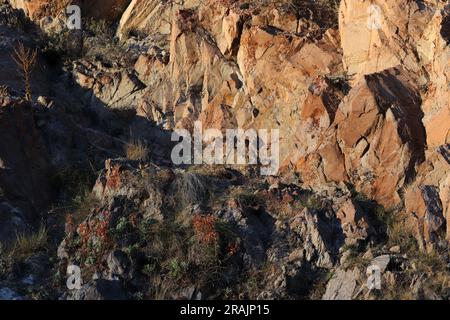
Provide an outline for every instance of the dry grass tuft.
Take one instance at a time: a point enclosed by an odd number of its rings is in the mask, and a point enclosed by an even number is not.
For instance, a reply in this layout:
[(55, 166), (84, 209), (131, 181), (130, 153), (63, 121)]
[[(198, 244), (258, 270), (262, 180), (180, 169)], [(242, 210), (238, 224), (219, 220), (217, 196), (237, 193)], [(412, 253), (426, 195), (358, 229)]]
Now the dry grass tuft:
[(46, 227), (41, 227), (38, 231), (30, 235), (26, 234), (22, 234), (18, 235), (15, 244), (14, 244), (10, 253), (10, 257), (14, 258), (16, 260), (26, 257), (30, 255), (46, 249), (48, 244), (48, 235)]
[(189, 205), (204, 204), (209, 203), (214, 192), (213, 187), (208, 179), (204, 175), (191, 172), (184, 172), (177, 175), (177, 178), (172, 182), (171, 188), (173, 199), (176, 203), (174, 204), (177, 206), (185, 207)]
[(8, 87), (3, 85), (0, 85), (0, 97), (5, 97), (9, 95)]
[(127, 159), (135, 161), (139, 161), (144, 162), (148, 160), (149, 154), (149, 150), (148, 148), (143, 142), (139, 141), (133, 141), (126, 144), (125, 149)]

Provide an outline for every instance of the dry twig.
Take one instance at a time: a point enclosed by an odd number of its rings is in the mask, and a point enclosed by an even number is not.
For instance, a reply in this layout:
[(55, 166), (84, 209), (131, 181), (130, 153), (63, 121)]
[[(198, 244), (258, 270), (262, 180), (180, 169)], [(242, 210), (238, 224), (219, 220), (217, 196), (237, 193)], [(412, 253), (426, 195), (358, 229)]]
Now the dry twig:
[(37, 57), (37, 49), (33, 50), (24, 47), (23, 43), (19, 43), (15, 48), (12, 57), (18, 66), (22, 75), (25, 87), (25, 98), (28, 102), (32, 100), (31, 84), (31, 73), (36, 65)]

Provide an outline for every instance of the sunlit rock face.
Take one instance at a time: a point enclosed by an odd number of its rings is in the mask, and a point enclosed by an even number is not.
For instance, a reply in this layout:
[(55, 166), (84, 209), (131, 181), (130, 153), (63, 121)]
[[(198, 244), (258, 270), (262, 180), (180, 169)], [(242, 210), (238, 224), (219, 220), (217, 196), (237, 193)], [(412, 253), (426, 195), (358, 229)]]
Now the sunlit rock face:
[[(93, 91), (93, 95), (112, 109), (136, 109), (137, 114), (165, 129), (185, 128), (192, 129), (195, 121), (202, 120), (203, 127), (224, 130), (229, 128), (280, 129), (280, 175), (287, 176), (294, 173), (304, 185), (319, 189), (330, 183), (347, 183), (369, 198), (388, 208), (397, 208), (406, 201), (407, 212), (425, 212), (418, 198), (424, 198), (423, 185), (434, 187), (442, 202), (440, 209), (444, 218), (448, 213), (447, 204), (448, 183), (440, 175), (448, 175), (445, 163), (441, 164), (439, 151), (450, 143), (450, 82), (449, 11), (442, 1), (376, 0), (371, 2), (344, 0), (340, 2), (338, 27), (326, 30), (320, 27), (322, 22), (309, 20), (280, 5), (263, 6), (236, 1), (199, 1), (169, 2), (153, 0), (111, 1), (75, 1), (86, 15), (118, 22), (116, 34), (120, 40), (144, 39), (151, 45), (140, 51), (132, 65), (125, 71), (78, 60), (74, 75), (80, 86)], [(28, 16), (37, 21), (44, 15), (60, 13), (66, 4), (62, 1), (12, 1), (13, 6), (24, 10)]]
[(130, 2), (130, 0), (49, 0), (9, 0), (10, 4), (15, 8), (22, 9), (28, 17), (35, 21), (39, 21), (43, 17), (48, 16), (55, 17), (66, 11), (67, 7), (72, 4), (80, 6), (82, 15), (92, 17), (98, 19), (103, 19), (113, 21), (121, 17), (124, 11)]

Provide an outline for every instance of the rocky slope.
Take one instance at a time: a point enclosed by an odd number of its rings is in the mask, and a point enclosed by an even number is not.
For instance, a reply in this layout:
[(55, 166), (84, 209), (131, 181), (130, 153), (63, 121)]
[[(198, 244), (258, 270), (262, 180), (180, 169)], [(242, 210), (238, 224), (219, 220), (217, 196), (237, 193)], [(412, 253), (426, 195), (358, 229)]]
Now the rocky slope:
[[(10, 71), (0, 75), (1, 101), (0, 184), (1, 189), (0, 242), (9, 247), (16, 232), (35, 235), (41, 221), (47, 224), (49, 248), (40, 247), (19, 255), (13, 248), (0, 259), (0, 284), (27, 297), (55, 296), (74, 299), (131, 298), (213, 299), (218, 298), (318, 298), (331, 299), (448, 298), (450, 220), (450, 61), (449, 30), (450, 7), (446, 1), (377, 0), (373, 1), (271, 1), (211, 0), (203, 1), (115, 0), (109, 5), (73, 1), (82, 7), (83, 16), (104, 19), (103, 23), (85, 19), (83, 31), (66, 31), (62, 10), (68, 1), (8, 1), (12, 7), (23, 10), (31, 22), (7, 5), (0, 6), (0, 66)], [(192, 129), (198, 119), (205, 128), (280, 129), (280, 170), (276, 177), (260, 177), (255, 167), (174, 167), (170, 160), (170, 132), (177, 128)], [(42, 49), (32, 88), (36, 96), (30, 105), (19, 98), (22, 88), (10, 58), (15, 38)], [(85, 285), (78, 291), (65, 290), (65, 268), (72, 263), (82, 267)], [(366, 267), (377, 265), (382, 273), (382, 290), (366, 289)], [(59, 271), (52, 284), (40, 282), (50, 270)], [(134, 146), (142, 156), (134, 158), (129, 151)], [(85, 178), (74, 178), (73, 172), (88, 172)], [(90, 190), (80, 199), (80, 185)], [(34, 284), (25, 284), (31, 275)]]

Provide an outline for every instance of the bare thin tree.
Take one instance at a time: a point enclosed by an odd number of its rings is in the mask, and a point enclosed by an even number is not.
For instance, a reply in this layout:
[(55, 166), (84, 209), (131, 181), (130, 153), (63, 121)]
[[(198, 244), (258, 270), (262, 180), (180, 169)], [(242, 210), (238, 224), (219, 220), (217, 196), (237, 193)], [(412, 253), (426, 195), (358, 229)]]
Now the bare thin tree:
[(24, 47), (23, 43), (19, 43), (15, 48), (12, 57), (18, 66), (22, 75), (25, 87), (25, 98), (28, 102), (32, 100), (31, 82), (31, 74), (36, 64), (37, 58), (37, 49), (33, 50)]

